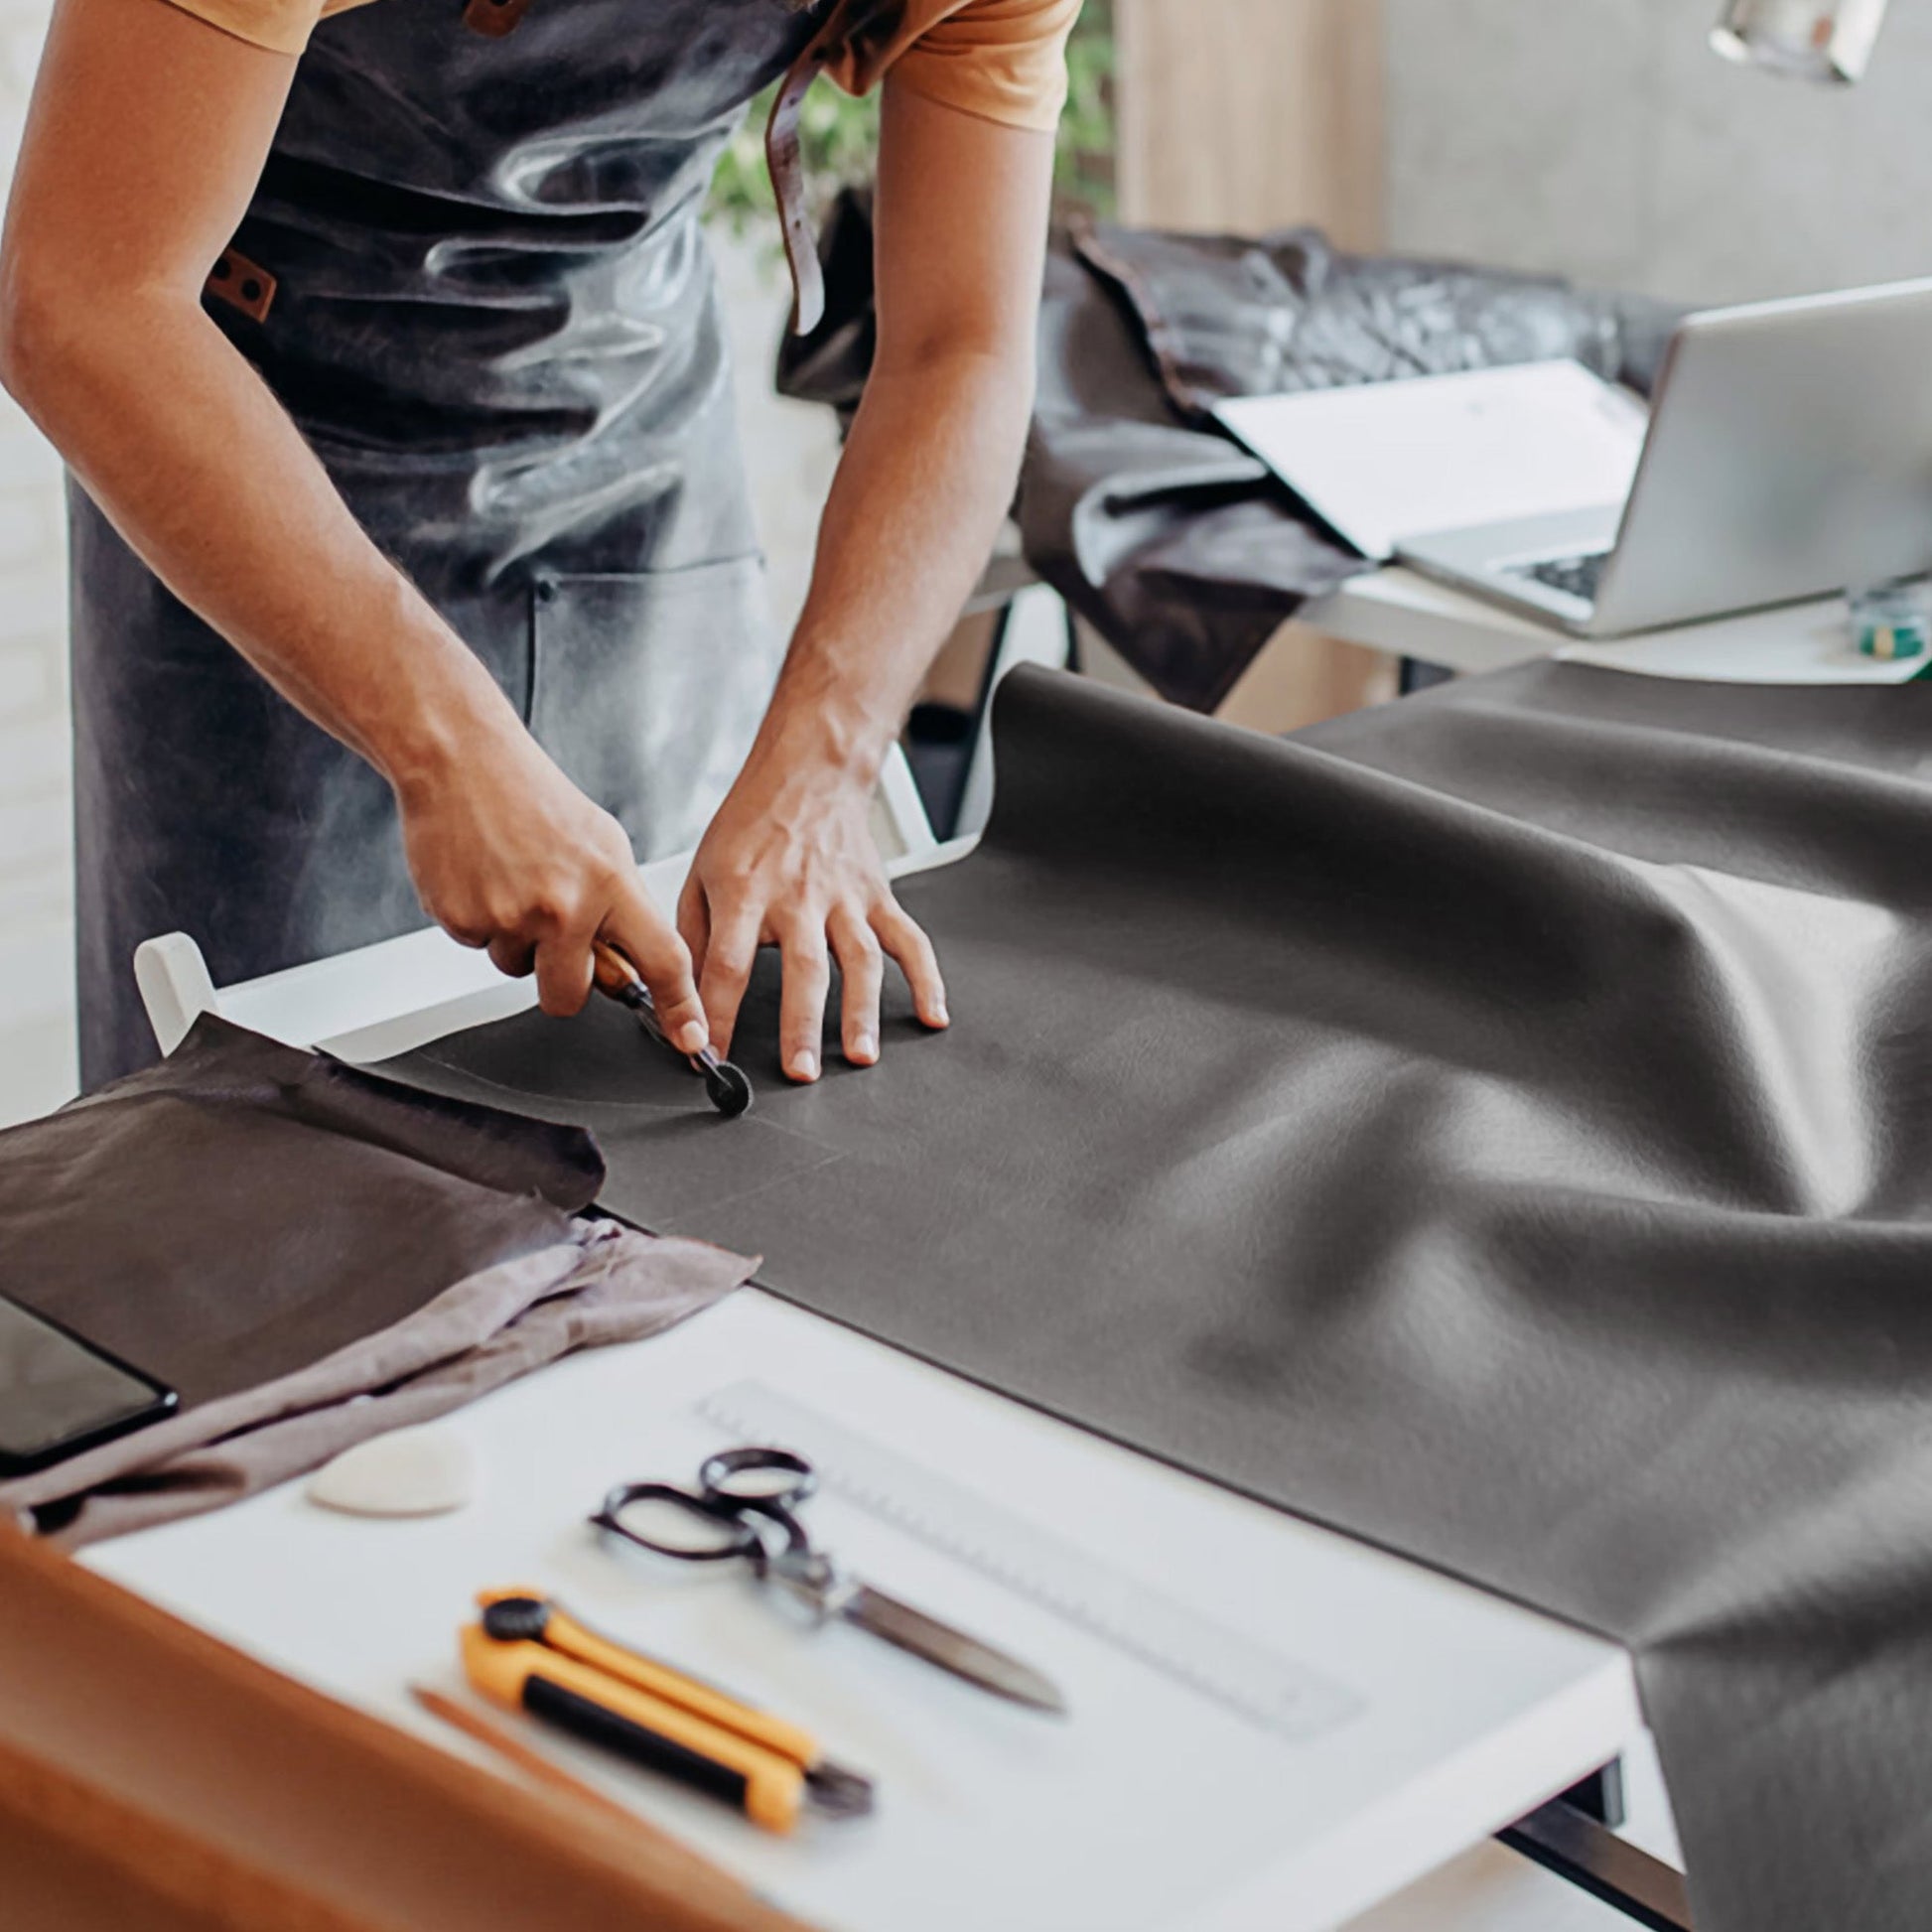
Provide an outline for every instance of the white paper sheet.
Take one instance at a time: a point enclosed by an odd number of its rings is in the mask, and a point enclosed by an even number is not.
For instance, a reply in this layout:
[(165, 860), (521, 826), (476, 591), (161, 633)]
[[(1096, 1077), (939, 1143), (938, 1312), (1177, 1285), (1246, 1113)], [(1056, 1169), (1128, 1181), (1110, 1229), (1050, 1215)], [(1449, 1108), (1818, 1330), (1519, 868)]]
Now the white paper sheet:
[(1388, 560), (1401, 539), (1448, 529), (1620, 502), (1629, 493), (1647, 422), (1641, 402), (1571, 360), (1558, 360), (1297, 394), (1235, 399), (1218, 406), (1217, 417), (1344, 537), (1371, 558)]

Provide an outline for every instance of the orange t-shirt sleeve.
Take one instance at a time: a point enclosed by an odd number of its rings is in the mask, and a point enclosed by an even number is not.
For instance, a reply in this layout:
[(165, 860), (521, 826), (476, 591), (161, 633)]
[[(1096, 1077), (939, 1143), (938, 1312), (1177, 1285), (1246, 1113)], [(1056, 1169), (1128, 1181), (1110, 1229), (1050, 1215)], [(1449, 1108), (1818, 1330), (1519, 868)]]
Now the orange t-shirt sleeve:
[(319, 19), (366, 0), (170, 0), (171, 4), (245, 42), (276, 52), (299, 56), (304, 52)]
[[(941, 103), (1013, 126), (1052, 131), (1067, 97), (1065, 47), (1082, 0), (910, 0), (892, 36), (832, 65), (833, 77), (852, 93), (867, 93), (890, 71), (903, 83)], [(301, 55), (319, 19), (363, 0), (170, 0), (174, 4), (239, 39), (279, 52)]]
[(1083, 0), (911, 0), (897, 31), (885, 42), (834, 64), (830, 70), (838, 84), (854, 94), (868, 92), (890, 71), (896, 81), (948, 106), (1015, 127), (1051, 132), (1058, 123), (1067, 95), (1066, 45)]

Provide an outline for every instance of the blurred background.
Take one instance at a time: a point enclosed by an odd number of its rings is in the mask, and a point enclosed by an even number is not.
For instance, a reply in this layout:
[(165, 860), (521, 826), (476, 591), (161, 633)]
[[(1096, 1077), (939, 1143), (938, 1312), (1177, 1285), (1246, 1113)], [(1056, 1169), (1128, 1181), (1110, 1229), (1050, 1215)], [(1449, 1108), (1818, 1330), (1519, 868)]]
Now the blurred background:
[[(1159, 226), (1246, 231), (1314, 220), (1347, 246), (1457, 257), (1702, 304), (1924, 274), (1932, 264), (1932, 153), (1923, 106), (1932, 95), (1932, 0), (1898, 0), (1868, 78), (1857, 89), (1795, 87), (1712, 58), (1714, 0), (1091, 0), (1073, 54), (1074, 93), (1060, 148), (1063, 210)], [(73, 1090), (64, 537), (59, 465), (12, 403), (0, 395), (0, 1122), (44, 1112)], [(830, 412), (774, 396), (769, 373), (787, 303), (756, 135), (750, 128), (720, 169), (711, 215), (739, 342), (742, 402), (777, 617), (797, 611), (837, 443)], [(1379, 691), (1377, 670), (1308, 653), (1270, 659), (1293, 688), (1253, 694), (1256, 715), (1285, 721)], [(0, 2), (0, 163), (11, 167), (49, 10), (42, 0)], [(876, 120), (872, 107), (820, 90), (807, 129), (819, 194), (867, 175)]]

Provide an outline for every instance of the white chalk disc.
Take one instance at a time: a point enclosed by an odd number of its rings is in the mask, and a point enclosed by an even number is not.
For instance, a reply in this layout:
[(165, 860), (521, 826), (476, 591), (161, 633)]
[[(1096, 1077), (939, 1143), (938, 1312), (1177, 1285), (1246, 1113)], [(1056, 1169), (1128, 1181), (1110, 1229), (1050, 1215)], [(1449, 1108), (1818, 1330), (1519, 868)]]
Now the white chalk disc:
[(398, 1430), (353, 1446), (337, 1456), (314, 1475), (306, 1491), (311, 1502), (345, 1513), (375, 1517), (412, 1517), (448, 1513), (465, 1507), (476, 1498), (479, 1479), (477, 1458), (469, 1444), (454, 1432), (429, 1426)]

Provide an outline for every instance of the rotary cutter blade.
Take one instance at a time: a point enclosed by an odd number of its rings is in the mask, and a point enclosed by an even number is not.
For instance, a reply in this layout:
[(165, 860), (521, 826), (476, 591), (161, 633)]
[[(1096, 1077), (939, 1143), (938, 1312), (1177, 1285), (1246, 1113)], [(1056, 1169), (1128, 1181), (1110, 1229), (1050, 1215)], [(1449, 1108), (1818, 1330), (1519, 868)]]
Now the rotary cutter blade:
[[(663, 1031), (651, 995), (629, 960), (602, 940), (594, 945), (598, 988), (629, 1009), (651, 1038), (677, 1052)], [(747, 1075), (737, 1066), (723, 1059), (707, 1044), (698, 1054), (681, 1056), (703, 1077), (710, 1101), (723, 1118), (736, 1119), (751, 1109), (755, 1092)]]

